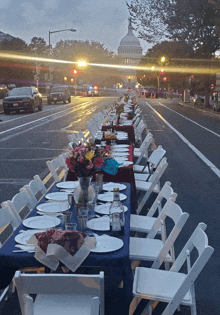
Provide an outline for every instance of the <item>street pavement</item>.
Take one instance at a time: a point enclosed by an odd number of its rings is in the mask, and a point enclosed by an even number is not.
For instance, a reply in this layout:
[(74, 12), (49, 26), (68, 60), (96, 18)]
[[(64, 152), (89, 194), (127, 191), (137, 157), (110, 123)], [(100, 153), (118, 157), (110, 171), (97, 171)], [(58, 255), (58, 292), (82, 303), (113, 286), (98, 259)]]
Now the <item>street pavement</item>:
[[(174, 190), (178, 195), (176, 202), (181, 206), (182, 210), (191, 214), (178, 238), (175, 246), (176, 257), (200, 221), (207, 224), (207, 233), (210, 245), (216, 250), (195, 283), (197, 307), (197, 315), (204, 315), (210, 314), (215, 315), (220, 314), (219, 261), (220, 261), (219, 228), (220, 213), (219, 208), (220, 199), (219, 194), (220, 180), (218, 171), (220, 167), (220, 127), (219, 114), (212, 111), (203, 111), (194, 107), (189, 104), (185, 104), (176, 99), (142, 99), (137, 99), (143, 112), (143, 118), (147, 125), (147, 130), (151, 132), (154, 138), (152, 150), (161, 144), (166, 151), (166, 155), (169, 165), (161, 181), (162, 186), (166, 181), (170, 181)], [(43, 112), (37, 112), (33, 114), (0, 115), (3, 120), (0, 124), (0, 151), (1, 155), (0, 162), (0, 201), (11, 199), (25, 183), (29, 182), (35, 174), (40, 174), (43, 178), (47, 173), (46, 160), (58, 155), (68, 148), (68, 134), (80, 130), (85, 131), (87, 121), (106, 106), (109, 108), (116, 98), (105, 98), (91, 99), (79, 97), (73, 100), (71, 104), (54, 106), (45, 106)], [(189, 315), (189, 308), (182, 307), (182, 314)], [(155, 315), (161, 314), (159, 304), (155, 310)]]

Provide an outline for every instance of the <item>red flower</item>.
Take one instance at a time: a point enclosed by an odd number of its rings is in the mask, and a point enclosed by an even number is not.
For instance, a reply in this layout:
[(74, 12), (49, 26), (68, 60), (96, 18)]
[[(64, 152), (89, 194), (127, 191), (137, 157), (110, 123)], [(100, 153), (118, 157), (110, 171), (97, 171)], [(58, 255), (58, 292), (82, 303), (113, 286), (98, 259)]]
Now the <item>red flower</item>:
[(95, 157), (93, 161), (94, 165), (98, 168), (101, 168), (103, 164), (103, 158), (101, 157), (97, 157), (96, 158)]
[(66, 161), (65, 161), (67, 165), (68, 168), (70, 169), (74, 169), (75, 168), (75, 164), (76, 164), (75, 160), (71, 160), (71, 158), (66, 158)]

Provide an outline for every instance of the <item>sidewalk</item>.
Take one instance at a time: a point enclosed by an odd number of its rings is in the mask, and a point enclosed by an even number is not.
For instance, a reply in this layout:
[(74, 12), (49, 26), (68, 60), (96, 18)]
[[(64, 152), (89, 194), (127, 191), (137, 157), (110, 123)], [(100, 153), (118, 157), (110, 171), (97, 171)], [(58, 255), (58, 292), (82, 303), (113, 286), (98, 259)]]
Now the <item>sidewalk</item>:
[[(178, 103), (180, 105), (184, 107), (189, 107), (195, 110), (197, 110), (203, 112), (205, 114), (212, 116), (218, 117), (220, 120), (220, 111), (217, 112), (216, 109), (214, 112), (213, 108), (210, 107), (206, 108), (199, 108), (199, 107), (194, 105), (192, 101), (186, 103), (180, 100), (177, 100), (176, 98), (176, 100)], [(175, 101), (175, 99), (173, 100)]]

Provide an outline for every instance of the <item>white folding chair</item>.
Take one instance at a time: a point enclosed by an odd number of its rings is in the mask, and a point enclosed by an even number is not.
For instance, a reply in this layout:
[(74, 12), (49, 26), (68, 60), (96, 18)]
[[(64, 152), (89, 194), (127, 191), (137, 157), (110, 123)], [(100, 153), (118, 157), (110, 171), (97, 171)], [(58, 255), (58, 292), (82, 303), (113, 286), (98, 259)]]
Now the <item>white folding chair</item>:
[[(26, 191), (29, 196), (32, 200), (34, 204), (35, 207), (39, 201), (47, 192), (47, 190), (43, 182), (40, 178), (39, 175), (35, 175), (33, 180), (27, 185), (23, 186), (20, 190), (21, 191)], [(39, 195), (40, 192), (40, 197)]]
[[(148, 176), (152, 173), (153, 169), (155, 169), (161, 160), (164, 156), (166, 152), (167, 151), (163, 149), (161, 145), (159, 145), (157, 149), (153, 151), (147, 160), (146, 165), (139, 165), (138, 162), (140, 162), (140, 159), (137, 160), (133, 166), (134, 172), (141, 173), (149, 174)], [(144, 177), (140, 180), (146, 180), (147, 180), (147, 177), (144, 179)], [(139, 180), (141, 179), (137, 178), (135, 178)]]
[[(11, 216), (10, 212), (9, 212), (7, 207), (2, 207), (4, 208), (0, 208), (0, 249), (2, 246), (12, 234), (13, 233), (16, 226), (13, 227), (13, 219)], [(10, 286), (8, 285), (7, 287), (1, 290), (0, 291), (0, 302), (4, 300), (7, 296)]]
[(137, 214), (139, 214), (150, 196), (152, 192), (154, 192), (158, 194), (160, 191), (160, 179), (165, 171), (168, 165), (167, 160), (167, 158), (163, 158), (158, 165), (156, 170), (150, 177), (145, 183), (145, 181), (141, 181), (135, 180), (135, 183), (137, 191), (144, 191), (145, 193), (138, 205)]
[(51, 160), (47, 161), (46, 162), (47, 165), (55, 181), (56, 182), (60, 182), (61, 180), (65, 180), (66, 174), (68, 170), (67, 166), (65, 162), (65, 160), (62, 154), (59, 155), (59, 156)]
[(137, 127), (135, 130), (134, 128), (135, 138), (136, 143), (140, 143), (141, 145), (142, 141), (142, 134), (143, 132), (146, 128), (146, 124), (144, 124), (144, 123), (141, 119), (141, 121)]
[(8, 208), (11, 215), (11, 218), (13, 213), (13, 220), (16, 227), (21, 224), (22, 220), (32, 211), (35, 205), (33, 199), (28, 195), (26, 191), (22, 191), (18, 193), (12, 198), (12, 200), (5, 201), (0, 205), (3, 207), (4, 207)]
[(88, 141), (87, 140), (84, 135), (82, 131), (81, 130), (77, 133), (76, 134), (76, 135), (79, 141), (82, 145), (86, 145)]
[(73, 133), (70, 135), (68, 135), (68, 139), (73, 143), (77, 145), (81, 144), (80, 143), (78, 138), (76, 134), (77, 133)]
[[(47, 315), (51, 314), (56, 315), (60, 314), (71, 315), (104, 315), (104, 272), (101, 272), (97, 275), (65, 274), (21, 274), (18, 270), (15, 274), (14, 280), (17, 290), (22, 315)], [(37, 294), (35, 301), (30, 295), (32, 294)]]
[(141, 145), (139, 148), (134, 148), (134, 157), (138, 158), (137, 159), (136, 163), (139, 164), (142, 158), (144, 157), (148, 158), (148, 150), (151, 144), (153, 139), (153, 135), (149, 132), (146, 136)]
[[(130, 260), (142, 260), (153, 261), (153, 264), (151, 268), (159, 268), (162, 262), (169, 263), (173, 263), (175, 260), (174, 243), (177, 237), (181, 231), (189, 216), (189, 214), (182, 211), (179, 205), (178, 205), (170, 198), (166, 203), (149, 232), (146, 238), (130, 237), (129, 256)], [(172, 220), (174, 225), (168, 236), (166, 233), (165, 225), (167, 217)], [(162, 230), (161, 239), (155, 239), (160, 229)]]
[[(164, 203), (165, 199), (166, 201), (171, 198), (175, 203), (177, 196), (177, 195), (173, 190), (170, 182), (165, 182), (164, 186), (163, 186), (154, 202), (153, 203), (146, 215), (131, 214), (130, 217), (130, 231), (134, 231), (138, 232), (149, 233), (154, 224), (157, 219), (158, 218), (154, 216), (157, 211), (159, 216), (162, 210), (162, 204)], [(161, 233), (161, 230), (159, 230), (158, 233)]]
[[(200, 223), (197, 227), (177, 258), (169, 271), (142, 267), (136, 267), (133, 285), (133, 293), (137, 299), (148, 299), (150, 301), (142, 313), (143, 314), (152, 314), (153, 308), (153, 301), (166, 302), (168, 304), (161, 315), (172, 315), (180, 305), (185, 305), (190, 307), (191, 311), (191, 315), (197, 315), (194, 282), (210, 258), (214, 251), (212, 247), (208, 245), (208, 238), (205, 232), (206, 226), (204, 223)], [(192, 265), (191, 264), (190, 254), (194, 248), (197, 250), (198, 256)], [(181, 268), (186, 261), (187, 267), (187, 274), (180, 272)]]

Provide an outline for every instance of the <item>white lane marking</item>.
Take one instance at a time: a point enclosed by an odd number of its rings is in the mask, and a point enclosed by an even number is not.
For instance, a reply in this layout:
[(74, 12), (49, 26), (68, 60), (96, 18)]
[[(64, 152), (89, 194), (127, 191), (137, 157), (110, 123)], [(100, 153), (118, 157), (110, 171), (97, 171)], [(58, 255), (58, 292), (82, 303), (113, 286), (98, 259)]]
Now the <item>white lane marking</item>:
[(22, 186), (27, 184), (33, 179), (15, 179), (11, 178), (11, 179), (6, 178), (8, 179), (1, 178), (0, 180), (0, 184), (5, 184), (9, 185), (7, 184), (16, 185), (22, 185)]
[(43, 160), (51, 160), (55, 158), (56, 158), (56, 156), (54, 157), (50, 157), (36, 158), (30, 159), (32, 158), (28, 159), (23, 158), (25, 159), (0, 159), (1, 162), (5, 162), (5, 161), (9, 162), (20, 161), (36, 161), (40, 160), (38, 161)]
[(0, 132), (0, 135), (6, 133), (10, 131), (15, 130), (19, 128), (21, 128), (28, 125), (32, 124), (39, 121), (44, 120), (50, 117), (57, 115), (61, 113), (63, 113), (70, 110), (71, 109), (66, 109), (68, 110), (60, 111), (58, 112), (60, 113), (55, 113), (47, 116), (45, 117), (40, 118), (30, 122), (26, 123), (23, 124), (9, 129), (4, 131)]
[[(65, 110), (57, 111), (57, 112), (50, 115), (45, 116), (30, 122), (26, 123), (23, 124), (12, 128), (1, 132), (0, 133), (1, 134), (8, 132), (12, 130), (17, 129), (30, 124), (33, 124), (33, 122), (38, 122), (36, 121), (42, 120), (47, 118), (69, 110), (71, 110), (71, 108), (69, 108)], [(7, 120), (7, 121), (1, 123), (2, 126), (2, 124), (3, 123), (9, 122), (13, 122), (15, 120), (27, 117), (28, 118), (31, 116), (24, 116), (10, 120)], [(78, 104), (74, 107), (74, 110), (78, 110), (79, 109), (75, 107), (77, 106), (81, 106), (89, 103), (87, 102), (89, 101), (84, 101), (84, 103)], [(53, 108), (45, 111), (44, 112), (50, 111), (55, 109), (57, 108)], [(65, 106), (70, 106), (74, 104), (69, 104), (67, 105), (62, 105)], [(37, 112), (31, 115), (33, 118), (33, 115), (39, 113)]]
[(62, 149), (54, 148), (50, 148), (34, 147), (35, 148), (31, 147), (30, 148), (28, 147), (24, 148), (26, 147), (21, 148), (19, 147), (15, 148), (17, 147), (12, 148), (10, 147), (11, 148), (7, 147), (1, 147), (0, 149), (3, 150), (38, 150), (53, 151), (62, 151), (66, 152), (66, 150), (61, 148)]
[(209, 129), (190, 119), (187, 117), (179, 113), (174, 110), (171, 109), (163, 104), (159, 102), (160, 105), (179, 115), (193, 123), (199, 126), (207, 131), (208, 131), (219, 137), (220, 137), (220, 135)]
[(187, 144), (201, 160), (220, 178), (220, 170), (208, 159), (194, 146), (177, 130), (167, 121), (147, 102), (146, 103), (164, 122), (165, 123)]

